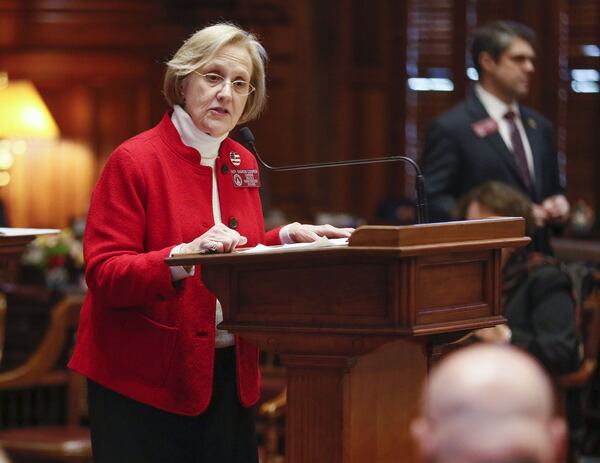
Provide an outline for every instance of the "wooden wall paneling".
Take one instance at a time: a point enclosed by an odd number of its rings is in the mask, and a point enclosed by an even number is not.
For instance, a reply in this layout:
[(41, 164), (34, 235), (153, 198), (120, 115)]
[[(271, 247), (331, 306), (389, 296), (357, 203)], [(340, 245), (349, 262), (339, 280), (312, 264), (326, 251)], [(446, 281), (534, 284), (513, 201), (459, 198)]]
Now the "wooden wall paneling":
[[(282, 66), (276, 62), (272, 62), (267, 71), (269, 101), (265, 111), (258, 120), (246, 124), (255, 134), (257, 150), (269, 165), (276, 166), (302, 162), (298, 144), (299, 137), (294, 132), (298, 118), (293, 104), (294, 100), (292, 96), (294, 91), (293, 78), (289, 72), (289, 62)], [(288, 210), (291, 204), (298, 202), (296, 196), (298, 178), (297, 174), (272, 172), (261, 167), (261, 178), (263, 199), (263, 207), (267, 213), (269, 209)]]
[(558, 66), (559, 62), (558, 57), (560, 43), (559, 28), (559, 12), (557, 8), (558, 1), (530, 0), (526, 2), (518, 2), (512, 17), (507, 18), (527, 25), (535, 32), (537, 40), (536, 61), (536, 71), (533, 76), (528, 97), (525, 102), (543, 114), (554, 123), (558, 123), (558, 96), (559, 80)]
[[(560, 172), (562, 184), (568, 187), (567, 178), (567, 145), (568, 141), (567, 137), (569, 81), (568, 58), (569, 25), (568, 16), (568, 0), (556, 0), (551, 6), (553, 11), (552, 16), (556, 30), (552, 36), (555, 40), (553, 45), (557, 48), (554, 57), (554, 64), (552, 72), (555, 72), (555, 108), (554, 119), (556, 124), (557, 134), (557, 139), (556, 143), (558, 151)], [(544, 85), (544, 99), (548, 92), (548, 88)]]
[(99, 152), (99, 156), (100, 162), (104, 162), (106, 158), (113, 150), (118, 145), (134, 133), (134, 129), (131, 125), (132, 121), (132, 105), (130, 89), (125, 87), (116, 88), (116, 87), (99, 87), (95, 93), (96, 99), (99, 136), (100, 141)]
[[(258, 33), (270, 57), (270, 62), (267, 68), (267, 85), (268, 99), (266, 109), (257, 121), (253, 121), (247, 124), (255, 134), (257, 147), (263, 157), (269, 165), (278, 166), (285, 165), (290, 157), (298, 157), (298, 148), (292, 131), (298, 115), (294, 114), (293, 83), (294, 76), (292, 70), (294, 37), (291, 33), (292, 29), (289, 25), (273, 28), (262, 25), (254, 31)], [(266, 214), (271, 209), (288, 211), (287, 205), (294, 194), (294, 182), (290, 182), (285, 175), (270, 172), (261, 168), (262, 197), (267, 199), (263, 204)]]
[[(407, 59), (408, 77), (430, 78), (443, 77), (452, 79), (455, 86), (452, 92), (430, 91), (416, 91), (408, 88), (406, 120), (406, 154), (418, 159), (422, 151), (427, 131), (431, 121), (447, 110), (460, 99), (464, 97), (465, 79), (465, 31), (457, 30), (466, 26), (466, 1), (455, 2), (448, 0), (442, 2), (433, 0), (423, 1), (409, 1)], [(410, 180), (406, 187), (406, 195), (414, 198), (414, 177), (409, 175)]]
[(92, 89), (80, 82), (68, 84), (62, 79), (54, 79), (46, 81), (41, 81), (37, 86), (49, 109), (56, 121), (60, 129), (62, 138), (92, 141), (94, 136), (94, 128), (95, 116), (93, 102), (94, 104), (94, 95)]
[[(387, 92), (385, 88), (371, 88), (367, 87), (356, 95), (357, 103), (356, 114), (360, 116), (360, 129), (356, 133), (360, 135), (355, 146), (363, 158), (384, 156), (388, 138), (386, 117), (389, 113), (387, 108), (388, 104)], [(385, 177), (385, 173), (391, 164), (372, 164), (374, 165), (358, 166), (352, 167), (350, 173), (352, 181), (348, 194), (352, 199), (357, 216), (372, 223), (377, 202), (386, 196), (385, 184), (380, 180)]]
[[(477, 4), (477, 14), (478, 24), (482, 24), (488, 22), (503, 19), (515, 19), (516, 11), (521, 0), (476, 0)], [(524, 4), (530, 0), (524, 0)]]
[[(267, 52), (271, 53), (271, 43), (274, 51), (273, 62), (267, 71), (269, 98), (268, 107), (259, 120), (249, 125), (256, 128), (257, 146), (263, 156), (270, 165), (277, 166), (314, 162), (315, 144), (313, 120), (318, 109), (315, 101), (314, 82), (311, 72), (314, 68), (312, 12), (310, 2), (294, 2), (289, 11), (289, 17), (294, 19), (285, 27), (281, 27), (275, 33), (273, 27), (264, 28), (272, 35), (271, 39), (264, 42)], [(314, 191), (315, 187), (310, 181), (315, 179), (302, 172), (272, 172), (265, 175), (270, 188), (266, 193), (270, 196), (272, 208), (283, 210), (291, 218), (301, 220), (305, 219), (306, 210), (304, 206), (309, 202), (310, 189)]]
[[(388, 134), (375, 144), (361, 145), (361, 140), (366, 140), (365, 131), (374, 124), (383, 131), (389, 126), (387, 104), (368, 114), (361, 111), (362, 98), (360, 94), (366, 88), (376, 88), (388, 95), (388, 71), (385, 65), (388, 60), (390, 28), (381, 23), (387, 19), (387, 2), (378, 2), (365, 10), (364, 2), (341, 1), (325, 3), (319, 2), (296, 4), (292, 15), (302, 48), (296, 52), (295, 69), (297, 107), (301, 112), (295, 124), (296, 133), (303, 135), (294, 139), (294, 146), (305, 162), (318, 162), (366, 157), (387, 154)], [(295, 198), (297, 204), (310, 216), (318, 212), (334, 212), (347, 211), (360, 216), (371, 217), (374, 209), (373, 200), (355, 199), (365, 191), (373, 191), (376, 196), (384, 195), (380, 177), (366, 185), (365, 167), (352, 167), (317, 170), (294, 174), (271, 174), (272, 186), (276, 187), (275, 175), (285, 175), (291, 179), (303, 177), (299, 182), (302, 186)], [(291, 159), (292, 163), (299, 163), (300, 159)], [(381, 3), (383, 8), (376, 7)]]
[[(600, 93), (578, 93), (569, 88), (566, 123), (568, 160), (567, 167), (568, 178), (567, 191), (571, 201), (582, 199), (596, 211), (597, 216), (600, 215), (600, 187), (597, 181), (597, 174), (600, 170), (600, 163), (598, 156), (600, 149), (600, 135), (597, 129), (597, 122), (600, 118)], [(568, 51), (568, 70), (575, 69), (600, 69), (600, 57), (586, 56), (583, 51), (583, 45), (595, 44), (600, 47), (600, 6), (595, 0), (574, 0), (568, 2), (568, 32), (569, 36)], [(569, 82), (571, 76), (567, 75)]]
[[(389, 134), (388, 145), (388, 155), (407, 155), (405, 148), (405, 122), (406, 118), (407, 78), (406, 60), (408, 41), (407, 43), (408, 2), (393, 2), (390, 8), (390, 13), (388, 17), (388, 27), (390, 31), (389, 39), (391, 52), (389, 58), (389, 105), (388, 130)], [(384, 179), (386, 187), (386, 195), (391, 198), (400, 198), (405, 196), (405, 181), (406, 173), (412, 169), (398, 162), (388, 166)]]
[[(268, 70), (270, 103), (262, 118), (251, 123), (262, 155), (275, 165), (397, 154), (416, 155), (421, 149), (424, 133), (431, 120), (465, 95), (470, 83), (464, 78), (465, 50), (473, 25), (496, 19), (514, 19), (529, 23), (541, 37), (539, 69), (530, 103), (560, 126), (568, 121), (559, 135), (568, 142), (569, 197), (577, 195), (598, 203), (599, 188), (591, 185), (590, 172), (597, 170), (598, 135), (589, 133), (585, 124), (598, 118), (598, 95), (561, 92), (568, 83), (564, 73), (565, 15), (578, 27), (568, 26), (569, 41), (588, 40), (598, 44), (598, 6), (594, 0), (453, 0), (433, 1), (347, 0), (288, 2), (282, 0), (176, 1), (118, 2), (110, 0), (42, 0), (30, 1), (0, 0), (0, 66), (16, 78), (30, 78), (38, 86), (66, 137), (86, 141), (101, 162), (122, 140), (157, 123), (166, 107), (160, 91), (165, 62), (187, 35), (211, 21), (228, 18), (258, 32), (272, 58)], [(372, 220), (375, 197), (413, 192), (410, 170), (396, 164), (382, 169), (367, 167), (263, 175), (273, 207), (281, 208), (289, 217), (310, 220), (317, 211), (349, 212)], [(449, 68), (456, 88), (451, 93), (406, 91), (407, 64), (425, 72), (435, 67)], [(569, 49), (569, 66), (597, 67), (597, 60), (573, 52), (573, 44)]]
[(584, 56), (580, 45), (597, 43), (599, 33), (598, 26), (600, 11), (600, 5), (593, 0), (572, 0), (568, 2), (568, 11), (569, 21), (572, 26), (569, 31), (570, 43), (570, 54), (573, 59)]
[(454, 86), (454, 91), (451, 95), (454, 103), (457, 103), (462, 100), (470, 89), (470, 82), (466, 75), (466, 71), (467, 63), (466, 58), (470, 47), (469, 36), (468, 12), (470, 4), (469, 0), (454, 0), (453, 17), (452, 21), (453, 25), (452, 44), (452, 51), (453, 59), (450, 63), (451, 67)]
[[(348, 12), (340, 14), (350, 2), (342, 0), (326, 2), (316, 0), (311, 2), (312, 28), (312, 40), (313, 68), (305, 70), (311, 75), (309, 91), (314, 92), (312, 96), (313, 107), (309, 116), (310, 133), (312, 137), (310, 158), (317, 162), (335, 161), (339, 154), (336, 149), (336, 126), (338, 122), (337, 105), (346, 80), (340, 69), (345, 67), (345, 61), (349, 53), (345, 46), (344, 34), (348, 29)], [(312, 190), (309, 199), (308, 209), (313, 215), (323, 212), (335, 211), (333, 204), (334, 184), (332, 180), (344, 174), (344, 169), (328, 168), (306, 172), (308, 186)], [(345, 155), (346, 160), (352, 155)]]
[[(179, 25), (164, 22), (162, 2), (158, 1), (124, 3), (107, 1), (86, 2), (69, 0), (63, 2), (41, 1), (19, 2), (0, 1), (3, 23), (10, 23), (9, 33), (0, 33), (0, 69), (7, 70), (11, 79), (28, 78), (35, 83), (57, 121), (63, 138), (82, 141), (92, 148), (101, 161), (123, 140), (157, 122), (165, 108), (160, 92), (163, 67), (162, 62), (171, 43), (183, 36)], [(21, 225), (39, 224), (42, 217), (26, 211), (34, 211), (35, 207), (30, 205), (22, 213)], [(72, 177), (73, 186), (87, 203), (90, 191), (77, 190), (77, 181), (87, 176), (86, 171)], [(54, 202), (51, 206), (61, 218), (66, 207), (78, 208), (65, 198), (60, 205)], [(102, 162), (87, 165), (95, 178)], [(61, 175), (58, 171), (50, 169), (38, 174), (45, 177)], [(47, 226), (63, 226), (63, 221), (57, 218), (56, 224)], [(29, 178), (26, 185), (30, 188), (34, 184)], [(42, 206), (45, 200), (38, 200), (30, 196)], [(40, 185), (49, 185), (49, 177)], [(52, 191), (47, 193), (49, 198), (55, 197)]]
[[(269, 62), (267, 66), (267, 89), (268, 97), (266, 109), (259, 119), (246, 124), (254, 133), (258, 150), (268, 164), (276, 166), (299, 162), (298, 152), (294, 128), (298, 118), (294, 107), (295, 77), (292, 66), (294, 37), (292, 30), (288, 4), (279, 6), (276, 14), (279, 20), (275, 22), (263, 20), (259, 21), (249, 21), (248, 27), (256, 34), (265, 47), (269, 56)], [(290, 175), (283, 173), (273, 173), (260, 166), (261, 184), (261, 196), (264, 210), (267, 216), (273, 211), (288, 210), (286, 204), (293, 204), (294, 186), (296, 182), (290, 180)], [(248, 11), (256, 9), (253, 2), (248, 1), (245, 7)]]
[(16, 43), (21, 29), (22, 17), (18, 9), (20, 2), (17, 0), (0, 0), (0, 46), (3, 47), (7, 45)]
[(157, 0), (121, 2), (106, 0), (91, 1), (79, 0), (65, 0), (58, 2), (51, 0), (37, 0), (20, 2), (0, 1), (0, 7), (16, 20), (17, 27), (13, 37), (15, 46), (22, 48), (34, 47), (67, 49), (100, 48), (112, 47), (129, 49), (136, 48), (140, 50), (159, 49), (165, 46), (174, 30), (168, 22), (164, 21), (164, 11), (163, 2)]
[(568, 197), (572, 203), (579, 199), (585, 200), (587, 204), (597, 210), (600, 204), (598, 193), (598, 138), (597, 133), (598, 129), (599, 111), (593, 108), (596, 103), (597, 96), (585, 94), (571, 95), (569, 99), (568, 112), (578, 116), (570, 118), (567, 125), (568, 137), (567, 189)]
[[(390, 156), (399, 154), (397, 150), (391, 151), (392, 140), (396, 139), (398, 120), (392, 120), (393, 112), (390, 107), (394, 102), (393, 98), (399, 85), (405, 91), (405, 80), (401, 80), (401, 76), (395, 76), (391, 73), (393, 56), (400, 51), (394, 47), (395, 31), (398, 27), (402, 27), (401, 17), (402, 11), (395, 2), (381, 1), (378, 10), (377, 26), (379, 30), (377, 61), (373, 61), (373, 70), (376, 74), (372, 83), (373, 88), (368, 89), (366, 102), (368, 111), (364, 114), (368, 118), (366, 126), (371, 137), (370, 148), (364, 147), (362, 152), (370, 157)], [(374, 222), (378, 202), (390, 196), (386, 179), (387, 172), (401, 173), (402, 177), (396, 180), (397, 183), (405, 184), (405, 171), (398, 169), (399, 166), (387, 163), (369, 166), (365, 173), (369, 181), (364, 199), (365, 203), (361, 212), (360, 216), (369, 222)], [(353, 185), (354, 190), (359, 186)]]
[[(331, 137), (334, 142), (330, 152), (332, 160), (355, 159), (366, 153), (357, 153), (357, 132), (355, 126), (355, 116), (358, 110), (354, 97), (356, 86), (356, 68), (353, 58), (354, 54), (353, 49), (354, 43), (353, 34), (362, 35), (363, 31), (356, 29), (355, 12), (356, 2), (346, 1), (338, 9), (337, 30), (339, 35), (335, 39), (338, 48), (333, 51), (332, 60), (335, 64), (330, 70), (334, 84), (332, 89), (335, 93), (333, 101), (332, 124), (332, 132)], [(352, 171), (362, 167), (356, 166), (340, 169), (331, 170), (329, 180), (331, 186), (330, 193), (331, 208), (341, 212), (345, 211), (355, 213), (355, 204), (351, 192), (355, 190), (360, 190), (363, 186), (353, 185)]]
[[(352, 98), (351, 125), (353, 140), (348, 157), (353, 159), (389, 156), (390, 142), (392, 135), (389, 131), (391, 112), (390, 107), (394, 85), (390, 71), (393, 48), (394, 28), (398, 26), (394, 21), (394, 14), (398, 12), (387, 1), (374, 1), (370, 2), (352, 1), (352, 10), (350, 36), (348, 42), (351, 47), (348, 57), (350, 61), (346, 63), (352, 82), (350, 89)], [(385, 182), (386, 172), (395, 166), (391, 164), (356, 166), (348, 169), (349, 183), (346, 190), (347, 197), (351, 198), (351, 211), (359, 218), (368, 221), (373, 221), (376, 205), (382, 199), (388, 195)]]

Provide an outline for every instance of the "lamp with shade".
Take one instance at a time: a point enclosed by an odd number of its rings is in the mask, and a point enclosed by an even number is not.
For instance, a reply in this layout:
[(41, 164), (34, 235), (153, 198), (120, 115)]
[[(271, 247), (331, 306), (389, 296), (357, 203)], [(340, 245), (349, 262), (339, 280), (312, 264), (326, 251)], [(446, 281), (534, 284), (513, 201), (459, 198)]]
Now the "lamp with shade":
[(5, 186), (10, 182), (10, 175), (8, 171), (13, 164), (13, 155), (23, 153), (27, 150), (26, 140), (35, 139), (56, 139), (59, 135), (59, 129), (49, 110), (32, 82), (25, 80), (9, 81), (7, 73), (0, 72), (0, 187)]

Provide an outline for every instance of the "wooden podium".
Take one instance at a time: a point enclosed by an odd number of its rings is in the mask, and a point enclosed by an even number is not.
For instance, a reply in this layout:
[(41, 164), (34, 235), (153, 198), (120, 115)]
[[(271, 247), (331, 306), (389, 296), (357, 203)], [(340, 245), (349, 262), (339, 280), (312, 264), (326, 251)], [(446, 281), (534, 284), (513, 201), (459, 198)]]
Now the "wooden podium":
[(478, 221), (391, 227), (366, 226), (358, 228), (351, 237), (348, 246), (289, 250), (284, 248), (264, 253), (235, 252), (231, 254), (184, 256), (167, 259), (169, 265), (200, 264), (204, 283), (221, 300), (225, 319), (220, 326), (254, 343), (262, 349), (279, 353), (287, 372), (288, 393), (286, 415), (286, 463), (393, 463), (419, 461), (409, 433), (409, 423), (417, 413), (420, 390), (437, 347), (449, 339), (471, 330), (501, 323), (501, 248), (523, 246), (530, 240), (524, 236), (524, 219), (499, 218)]

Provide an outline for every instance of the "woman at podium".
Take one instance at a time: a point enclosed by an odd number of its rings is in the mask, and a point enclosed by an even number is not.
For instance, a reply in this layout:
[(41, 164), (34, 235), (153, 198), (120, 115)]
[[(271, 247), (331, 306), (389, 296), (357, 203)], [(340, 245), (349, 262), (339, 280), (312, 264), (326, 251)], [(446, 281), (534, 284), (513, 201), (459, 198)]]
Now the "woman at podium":
[(199, 279), (200, 268), (168, 268), (163, 259), (181, 253), (227, 253), (239, 247), (315, 240), (318, 236), (347, 237), (352, 230), (294, 223), (265, 233), (259, 195), (260, 179), (256, 160), (245, 148), (228, 137), (235, 125), (256, 118), (266, 104), (265, 73), (266, 52), (254, 35), (225, 22), (202, 29), (187, 39), (167, 64), (163, 94), (171, 108), (157, 126), (122, 143), (109, 158), (93, 193), (84, 240), (88, 293), (82, 309), (76, 347), (69, 366), (89, 378), (89, 411), (95, 462), (187, 462), (254, 463), (258, 462), (252, 408), (259, 398), (258, 352), (254, 346), (215, 327), (222, 318), (221, 306)]

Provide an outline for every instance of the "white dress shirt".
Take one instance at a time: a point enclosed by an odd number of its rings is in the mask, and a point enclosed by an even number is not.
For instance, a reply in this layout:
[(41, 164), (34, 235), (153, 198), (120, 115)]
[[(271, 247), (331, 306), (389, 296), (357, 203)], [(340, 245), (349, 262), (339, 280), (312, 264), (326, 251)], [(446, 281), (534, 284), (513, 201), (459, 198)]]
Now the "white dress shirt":
[(484, 89), (478, 83), (475, 87), (475, 93), (492, 119), (497, 123), (501, 137), (510, 151), (512, 152), (513, 148), (511, 139), (509, 122), (504, 117), (507, 112), (512, 111), (515, 115), (514, 119), (523, 143), (528, 168), (532, 181), (535, 181), (535, 172), (531, 147), (525, 131), (517, 102), (515, 101), (508, 105), (489, 92)]

